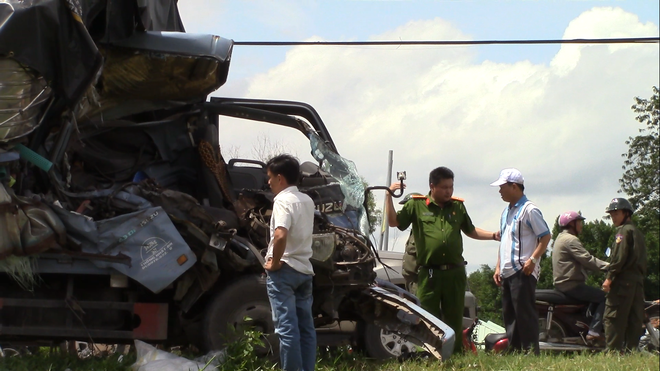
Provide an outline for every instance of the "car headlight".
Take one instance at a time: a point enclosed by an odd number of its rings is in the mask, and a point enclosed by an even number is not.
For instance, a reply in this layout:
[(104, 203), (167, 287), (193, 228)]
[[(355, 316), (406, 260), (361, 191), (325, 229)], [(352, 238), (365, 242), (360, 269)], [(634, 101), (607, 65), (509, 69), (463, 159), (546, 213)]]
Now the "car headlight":
[(331, 258), (335, 250), (336, 242), (336, 237), (334, 233), (324, 233), (322, 234), (314, 234), (312, 237), (312, 246), (313, 254), (311, 259), (320, 262), (325, 262)]
[(44, 106), (51, 96), (51, 91), (44, 78), (34, 71), (21, 65), (12, 58), (0, 58), (0, 141), (7, 141), (27, 135), (38, 126)]

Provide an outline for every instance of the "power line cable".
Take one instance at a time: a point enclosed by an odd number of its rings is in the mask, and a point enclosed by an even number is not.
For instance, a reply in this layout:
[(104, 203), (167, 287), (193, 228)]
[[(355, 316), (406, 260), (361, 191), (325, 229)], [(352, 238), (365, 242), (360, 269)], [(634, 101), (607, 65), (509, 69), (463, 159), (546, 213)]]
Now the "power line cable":
[(537, 40), (465, 40), (459, 41), (455, 40), (405, 41), (400, 40), (396, 41), (234, 41), (234, 45), (241, 46), (391, 46), (414, 45), (465, 45), (520, 44), (620, 44), (643, 43), (660, 43), (660, 37), (637, 37), (633, 38), (610, 38), (588, 39), (559, 39)]

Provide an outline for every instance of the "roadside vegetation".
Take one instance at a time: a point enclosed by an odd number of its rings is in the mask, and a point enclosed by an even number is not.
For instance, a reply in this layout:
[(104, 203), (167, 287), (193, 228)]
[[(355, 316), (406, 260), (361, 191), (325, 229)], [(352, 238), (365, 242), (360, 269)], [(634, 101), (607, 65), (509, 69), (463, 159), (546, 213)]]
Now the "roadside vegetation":
[[(647, 99), (636, 97), (631, 108), (636, 115), (636, 124), (640, 134), (625, 141), (629, 151), (623, 154), (622, 176), (619, 180), (623, 197), (627, 197), (636, 210), (632, 220), (644, 235), (647, 249), (647, 275), (644, 282), (645, 300), (655, 300), (659, 298), (660, 292), (660, 175), (658, 171), (660, 164), (660, 89), (653, 85), (651, 97)], [(470, 289), (477, 298), (480, 306), (479, 319), (486, 321), (490, 320), (502, 326), (501, 309), (501, 291), (493, 282), (494, 267), (482, 265), (479, 270), (471, 273), (468, 278)], [(585, 248), (590, 254), (607, 261), (606, 249), (612, 245), (615, 235), (615, 229), (604, 214), (598, 215), (584, 215), (592, 221), (585, 221), (583, 231), (578, 237)], [(550, 258), (551, 246), (548, 247), (548, 255), (541, 260), (541, 274), (536, 289), (552, 289), (552, 262)], [(599, 288), (605, 279), (605, 273), (592, 273), (586, 282), (590, 285)], [(556, 219), (553, 230), (553, 239), (560, 233)], [(602, 200), (603, 210), (610, 200)]]
[[(322, 352), (319, 357), (316, 369), (320, 371), (420, 371), (443, 370), (599, 370), (634, 370), (639, 371), (660, 369), (658, 356), (640, 353), (620, 355), (602, 353), (594, 354), (543, 354), (539, 357), (522, 355), (511, 355), (505, 356), (482, 353), (477, 355), (469, 354), (454, 356), (447, 362), (441, 363), (434, 359), (412, 359), (401, 362), (396, 360), (381, 362), (370, 360), (358, 354), (353, 354), (344, 348), (334, 351)], [(135, 361), (135, 353), (120, 358), (115, 355), (105, 358), (96, 358), (80, 359), (71, 355), (50, 354), (46, 351), (35, 355), (0, 359), (0, 370), (15, 371), (129, 371), (131, 366)], [(217, 368), (207, 366), (206, 371), (243, 370), (275, 370), (279, 369), (271, 362), (263, 360), (256, 362), (239, 358), (229, 360)]]

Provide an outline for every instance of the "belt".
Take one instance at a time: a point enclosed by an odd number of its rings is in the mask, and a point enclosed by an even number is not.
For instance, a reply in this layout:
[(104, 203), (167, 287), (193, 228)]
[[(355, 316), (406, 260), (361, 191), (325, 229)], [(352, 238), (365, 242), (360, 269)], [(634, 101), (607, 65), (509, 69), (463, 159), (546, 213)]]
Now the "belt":
[(467, 265), (467, 261), (463, 261), (462, 263), (458, 264), (451, 264), (433, 265), (429, 265), (421, 266), (422, 269), (428, 269), (430, 277), (432, 277), (433, 273), (434, 270), (444, 271), (456, 268), (463, 267)]

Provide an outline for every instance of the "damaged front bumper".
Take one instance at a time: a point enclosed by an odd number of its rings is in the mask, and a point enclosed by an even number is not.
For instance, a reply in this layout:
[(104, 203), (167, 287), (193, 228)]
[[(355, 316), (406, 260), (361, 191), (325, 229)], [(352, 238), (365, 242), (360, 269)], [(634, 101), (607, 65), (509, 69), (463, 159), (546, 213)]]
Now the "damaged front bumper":
[(443, 361), (449, 359), (454, 349), (455, 333), (450, 327), (418, 305), (407, 299), (399, 296), (381, 287), (371, 287), (365, 292), (380, 305), (376, 305), (374, 323), (385, 330), (396, 332), (408, 340), (421, 346), (435, 357)]

